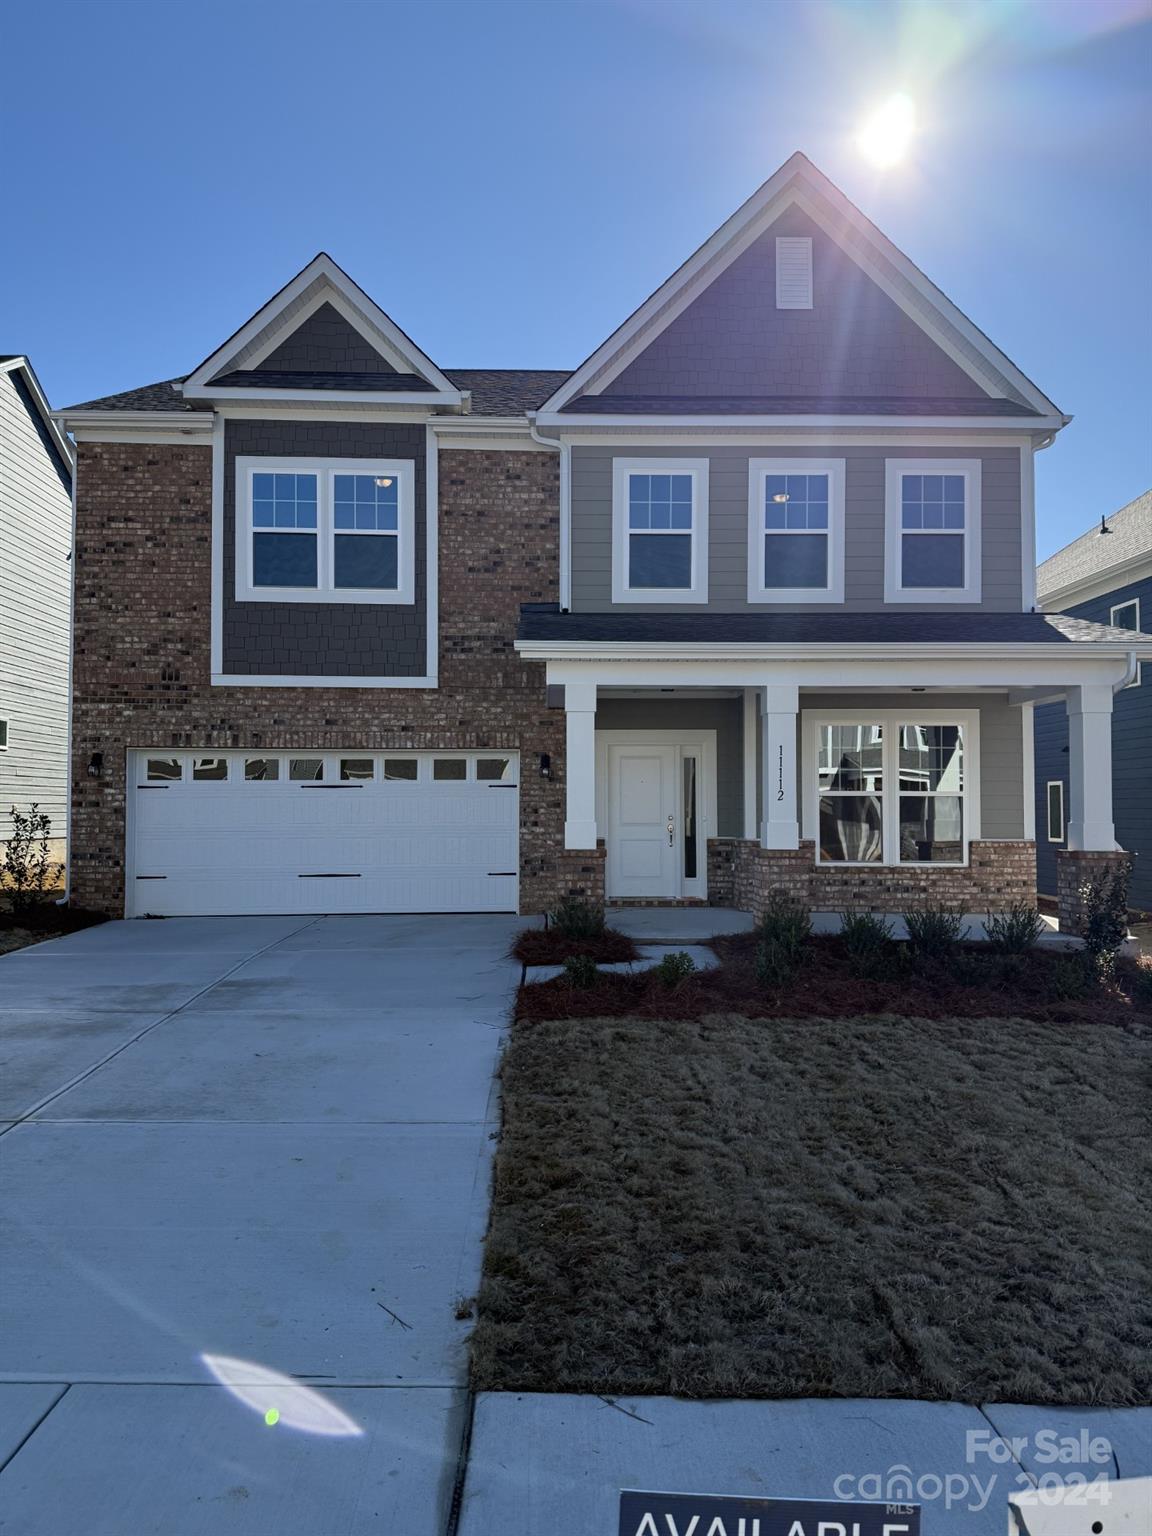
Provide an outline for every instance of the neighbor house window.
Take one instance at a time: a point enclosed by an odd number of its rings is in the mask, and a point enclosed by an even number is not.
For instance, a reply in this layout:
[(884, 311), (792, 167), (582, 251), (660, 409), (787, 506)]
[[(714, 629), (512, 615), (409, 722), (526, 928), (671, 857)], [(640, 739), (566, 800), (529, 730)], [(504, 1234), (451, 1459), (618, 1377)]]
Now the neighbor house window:
[(966, 603), (980, 601), (981, 466), (978, 460), (927, 460), (887, 460), (886, 472), (885, 601)]
[(858, 864), (964, 864), (974, 819), (972, 782), (975, 723), (970, 719), (916, 718), (890, 713), (811, 720), (806, 754), (805, 833), (816, 840), (819, 862)]
[(706, 603), (708, 587), (707, 511), (708, 461), (694, 460), (619, 459), (614, 461), (612, 594), (614, 602)]
[(0, 719), (0, 750), (6, 750), (8, 746), (8, 721), (5, 719)]
[(1047, 794), (1047, 833), (1048, 841), (1055, 843), (1063, 842), (1065, 838), (1065, 819), (1064, 786), (1062, 781), (1048, 781), (1046, 788)]
[(749, 460), (748, 602), (843, 602), (844, 465), (843, 460), (761, 459)]
[(323, 460), (275, 462), (251, 456), (236, 459), (236, 598), (243, 601), (308, 602), (409, 603), (414, 602), (414, 461)]
[[(1140, 603), (1137, 598), (1112, 607), (1110, 611), (1110, 623), (1112, 627), (1134, 631), (1141, 631)], [(1135, 678), (1127, 687), (1140, 687), (1142, 680), (1142, 663), (1137, 662)]]

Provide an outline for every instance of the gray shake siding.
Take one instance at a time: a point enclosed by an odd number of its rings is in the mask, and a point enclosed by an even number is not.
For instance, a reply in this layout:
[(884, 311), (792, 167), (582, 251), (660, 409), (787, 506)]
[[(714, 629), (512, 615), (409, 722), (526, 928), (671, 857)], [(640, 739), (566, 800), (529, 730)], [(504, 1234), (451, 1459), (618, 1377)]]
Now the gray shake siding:
[[(593, 611), (611, 606), (612, 515), (612, 457), (709, 458), (709, 607), (716, 612), (747, 610), (748, 466), (749, 457), (841, 458), (845, 460), (845, 608), (873, 612), (884, 608), (885, 464), (887, 458), (979, 458), (982, 463), (982, 606), (986, 610), (1020, 611), (1022, 586), (1021, 553), (1020, 456), (1019, 448), (951, 448), (829, 447), (751, 448), (743, 446), (622, 448), (574, 446), (571, 453), (572, 611)], [(828, 605), (786, 604), (789, 611), (828, 609)], [(973, 604), (933, 605), (933, 612), (953, 607), (971, 612)], [(699, 607), (669, 604), (664, 611), (699, 611)], [(661, 605), (643, 604), (643, 612), (661, 611)], [(756, 610), (774, 606), (755, 603)]]
[[(229, 421), (225, 428), (224, 505), (223, 669), (226, 674), (293, 674), (337, 677), (420, 676), (426, 672), (426, 546), (425, 430), (424, 425), (255, 421)], [(260, 455), (269, 457), (410, 459), (415, 461), (415, 602), (410, 605), (369, 604), (236, 602), (235, 595), (235, 460), (238, 455)]]
[(48, 434), (22, 378), (10, 371), (0, 373), (0, 718), (8, 723), (8, 746), (0, 752), (0, 843), (5, 842), (9, 828), (7, 813), (13, 803), (25, 811), (34, 801), (51, 817), (54, 841), (66, 835), (67, 737), (71, 506), (71, 473)]
[(324, 303), (260, 364), (261, 371), (328, 373), (332, 372), (369, 373), (394, 372), (392, 366), (339, 313), (330, 303)]
[[(604, 390), (604, 396), (657, 395), (930, 397), (979, 400), (986, 393), (893, 300), (800, 209), (792, 207), (739, 256)], [(807, 311), (776, 309), (775, 237), (800, 235), (813, 239), (813, 307)]]
[[(1152, 911), (1152, 776), (1149, 765), (1152, 742), (1152, 665), (1144, 663), (1141, 685), (1117, 692), (1113, 704), (1113, 811), (1117, 843), (1137, 856), (1129, 897), (1133, 907)], [(1047, 782), (1056, 779), (1064, 784), (1065, 816), (1069, 815), (1069, 737), (1066, 707), (1062, 702), (1038, 707), (1035, 712), (1035, 740), (1038, 888), (1045, 895), (1056, 895), (1056, 852), (1067, 844), (1048, 841), (1047, 806)], [(1112, 607), (1139, 599), (1142, 627), (1146, 631), (1152, 622), (1152, 578), (1147, 578), (1060, 611), (1107, 625)]]

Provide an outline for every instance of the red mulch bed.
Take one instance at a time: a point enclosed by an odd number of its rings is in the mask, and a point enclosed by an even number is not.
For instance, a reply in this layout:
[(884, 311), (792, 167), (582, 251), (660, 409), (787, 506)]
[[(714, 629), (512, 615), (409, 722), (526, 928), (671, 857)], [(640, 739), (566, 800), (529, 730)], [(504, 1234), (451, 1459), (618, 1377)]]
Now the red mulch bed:
[(853, 974), (842, 941), (836, 936), (812, 936), (793, 980), (777, 991), (761, 986), (755, 970), (756, 934), (738, 934), (712, 941), (721, 963), (715, 970), (703, 971), (670, 988), (651, 973), (602, 975), (594, 988), (576, 988), (563, 977), (520, 987), (515, 1016), (525, 1020), (609, 1017), (696, 1019), (719, 1013), (755, 1018), (839, 1018), (880, 1015), (927, 1019), (1008, 1017), (1065, 1022), (1152, 1024), (1152, 1000), (1135, 996), (1142, 975), (1137, 963), (1126, 958), (1118, 962), (1116, 983), (1075, 996), (1075, 956), (1040, 949), (1018, 958), (999, 956), (984, 945), (958, 945), (953, 961), (916, 962), (904, 952), (892, 979), (867, 979)]
[(570, 939), (553, 928), (524, 930), (517, 938), (510, 952), (511, 957), (528, 966), (561, 964), (571, 956), (587, 955), (599, 963), (630, 961), (639, 957), (639, 950), (631, 937), (608, 927), (596, 938)]

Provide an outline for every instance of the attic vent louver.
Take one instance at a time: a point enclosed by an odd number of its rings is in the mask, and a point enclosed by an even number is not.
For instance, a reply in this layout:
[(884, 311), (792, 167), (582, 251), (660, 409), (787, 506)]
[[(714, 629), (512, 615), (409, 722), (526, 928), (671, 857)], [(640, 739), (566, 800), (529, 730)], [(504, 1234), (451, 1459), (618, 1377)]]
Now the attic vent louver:
[(776, 252), (776, 308), (781, 309), (811, 309), (813, 305), (812, 260), (812, 241), (810, 237), (777, 237), (775, 242)]

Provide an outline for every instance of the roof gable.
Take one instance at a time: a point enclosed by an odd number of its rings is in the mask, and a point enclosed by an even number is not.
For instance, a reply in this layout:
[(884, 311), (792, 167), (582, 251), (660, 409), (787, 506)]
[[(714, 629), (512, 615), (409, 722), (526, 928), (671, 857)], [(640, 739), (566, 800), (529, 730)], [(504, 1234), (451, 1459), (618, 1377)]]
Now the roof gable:
[(1152, 491), (1147, 491), (1111, 515), (1044, 561), (1037, 571), (1038, 596), (1041, 603), (1061, 600), (1089, 586), (1121, 585), (1133, 580), (1145, 564), (1152, 563)]
[[(786, 391), (768, 382), (785, 368), (788, 358), (766, 355), (731, 316), (738, 296), (754, 310), (771, 302), (774, 321), (810, 322), (818, 310), (775, 311), (774, 240), (778, 234), (803, 232), (820, 241), (813, 255), (843, 276), (851, 272), (852, 292), (867, 296), (867, 320), (886, 322), (885, 334), (899, 343), (886, 375), (870, 385), (862, 356), (853, 355), (852, 389), (833, 375), (836, 353), (846, 338), (838, 333), (831, 341), (819, 387), (803, 387), (799, 380), (789, 392), (807, 396), (894, 395), (889, 379), (904, 372), (924, 394), (959, 398), (1012, 400), (1026, 412), (1059, 417), (1059, 409), (801, 154), (795, 154), (555, 392), (542, 408), (542, 415), (562, 411), (576, 399), (656, 393), (638, 387), (662, 360), (687, 355), (689, 338), (712, 308), (725, 308), (723, 331), (713, 344), (719, 348), (727, 337), (737, 386), (684, 388), (684, 376), (664, 392), (674, 395), (778, 396)], [(873, 333), (866, 328), (858, 331), (856, 353)], [(785, 329), (777, 323), (772, 328), (787, 353)]]
[(70, 490), (75, 462), (74, 448), (54, 416), (36, 374), (25, 355), (0, 355), (0, 373), (8, 374), (12, 379), (17, 395), (57, 473), (65, 487)]
[[(461, 405), (461, 393), (422, 350), (410, 339), (326, 253), (321, 253), (194, 371), (181, 386), (185, 396), (219, 398), (262, 398), (288, 390), (298, 399), (339, 398), (345, 393), (357, 398), (374, 397), (402, 403)], [(347, 391), (339, 386), (346, 376)]]

